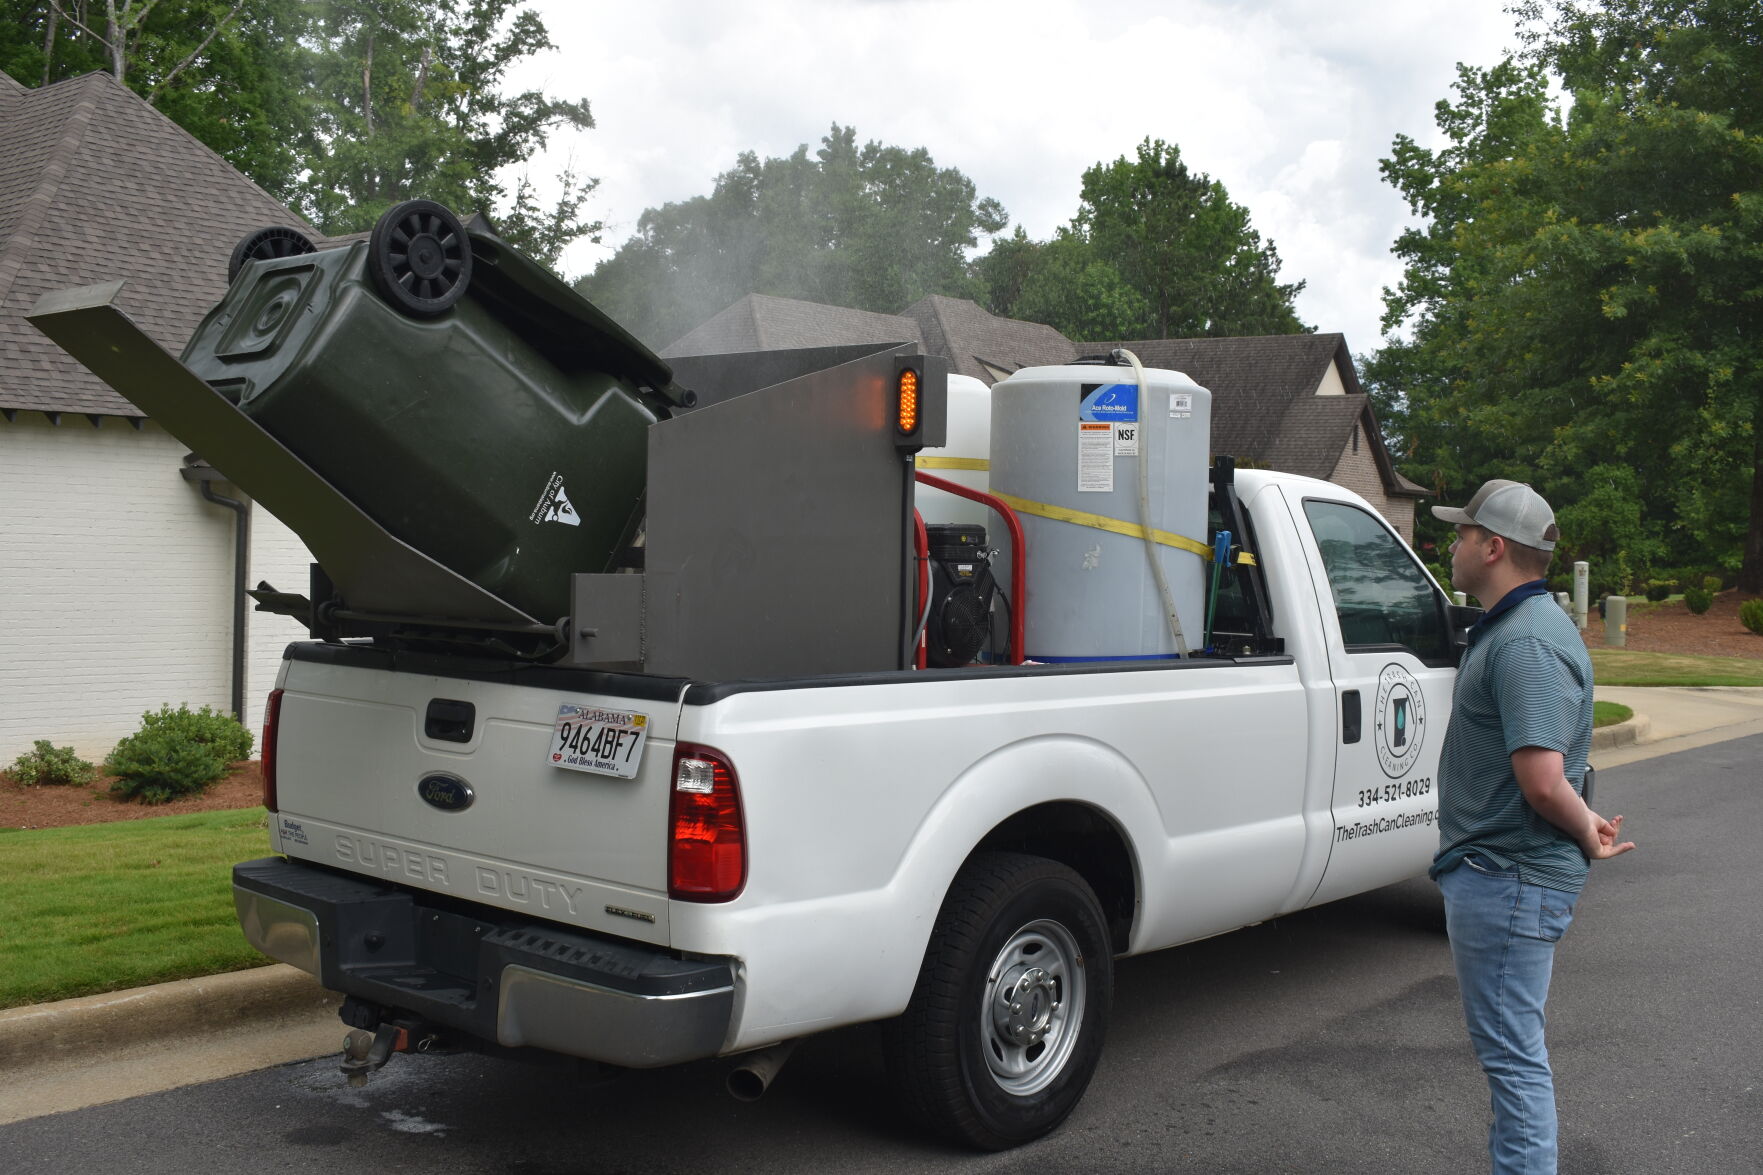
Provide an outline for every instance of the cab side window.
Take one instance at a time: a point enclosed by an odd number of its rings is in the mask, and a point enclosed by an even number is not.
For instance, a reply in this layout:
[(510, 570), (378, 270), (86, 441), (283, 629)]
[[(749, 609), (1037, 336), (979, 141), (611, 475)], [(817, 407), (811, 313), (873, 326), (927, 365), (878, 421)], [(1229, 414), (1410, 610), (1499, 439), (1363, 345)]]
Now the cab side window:
[(1426, 662), (1450, 659), (1449, 633), (1436, 588), (1428, 576), (1383, 523), (1363, 509), (1342, 503), (1310, 499), (1304, 507), (1327, 574), (1346, 647), (1390, 645), (1405, 646)]

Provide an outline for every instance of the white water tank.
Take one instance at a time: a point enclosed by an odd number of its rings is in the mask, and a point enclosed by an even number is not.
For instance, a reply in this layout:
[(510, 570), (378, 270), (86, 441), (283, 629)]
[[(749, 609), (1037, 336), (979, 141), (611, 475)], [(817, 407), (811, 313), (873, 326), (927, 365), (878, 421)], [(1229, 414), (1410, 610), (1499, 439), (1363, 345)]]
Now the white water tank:
[[(1130, 366), (1074, 365), (1023, 369), (991, 388), (990, 492), (1017, 499), (1027, 556), (1026, 656), (1044, 662), (1166, 658), (1178, 654), (1142, 536), (1117, 532), (1140, 524), (1139, 464), (1147, 461), (1150, 528), (1210, 546), (1207, 518), (1211, 394), (1183, 373), (1146, 368), (1141, 389)], [(1157, 543), (1155, 550), (1172, 593), (1185, 642), (1191, 650), (1202, 647), (1208, 562), (1192, 551)], [(993, 563), (1000, 573), (1010, 567), (1007, 554)]]
[[(982, 380), (953, 373), (948, 378), (947, 423), (947, 445), (921, 450), (916, 461), (916, 469), (977, 490), (988, 490), (989, 440), (991, 424), (990, 390)], [(1004, 530), (1000, 521), (988, 506), (920, 484), (915, 488), (917, 508), (927, 524), (948, 523), (975, 525), (985, 528), (990, 543)]]

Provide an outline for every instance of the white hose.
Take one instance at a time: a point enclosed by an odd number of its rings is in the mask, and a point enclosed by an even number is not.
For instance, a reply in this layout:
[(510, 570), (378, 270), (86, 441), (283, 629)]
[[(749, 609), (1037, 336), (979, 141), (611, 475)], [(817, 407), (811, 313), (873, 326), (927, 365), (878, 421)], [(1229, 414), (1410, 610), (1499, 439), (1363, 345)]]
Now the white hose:
[(1186, 659), (1191, 653), (1185, 639), (1172, 593), (1162, 566), (1158, 545), (1153, 536), (1149, 496), (1149, 479), (1150, 449), (1148, 431), (1144, 426), (1150, 414), (1149, 391), (1145, 384), (1142, 364), (1134, 353), (1123, 348), (1118, 352), (1128, 360), (1133, 370), (1138, 389), (1139, 409), (1140, 452), (1137, 459), (1139, 520), (1143, 534), (1144, 545), (1153, 576), (1159, 590), (1177, 655)]

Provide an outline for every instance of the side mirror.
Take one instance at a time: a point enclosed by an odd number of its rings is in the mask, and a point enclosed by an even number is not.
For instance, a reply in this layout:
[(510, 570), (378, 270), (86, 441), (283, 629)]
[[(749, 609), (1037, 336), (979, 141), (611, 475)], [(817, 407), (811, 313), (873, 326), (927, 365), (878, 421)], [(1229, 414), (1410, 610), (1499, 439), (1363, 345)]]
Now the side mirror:
[(1468, 644), (1467, 630), (1480, 619), (1484, 613), (1484, 608), (1446, 603), (1446, 615), (1451, 634), (1451, 645), (1459, 661)]
[(1450, 625), (1454, 631), (1464, 631), (1480, 620), (1484, 613), (1484, 609), (1475, 606), (1447, 604), (1447, 614)]

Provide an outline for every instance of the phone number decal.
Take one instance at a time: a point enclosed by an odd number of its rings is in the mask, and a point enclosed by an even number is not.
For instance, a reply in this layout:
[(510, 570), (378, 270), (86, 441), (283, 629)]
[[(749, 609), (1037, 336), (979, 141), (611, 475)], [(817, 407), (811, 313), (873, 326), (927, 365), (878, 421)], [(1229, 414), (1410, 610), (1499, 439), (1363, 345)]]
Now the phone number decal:
[(1359, 790), (1357, 794), (1357, 806), (1362, 808), (1379, 804), (1393, 802), (1403, 799), (1427, 796), (1432, 792), (1432, 780), (1428, 776)]

